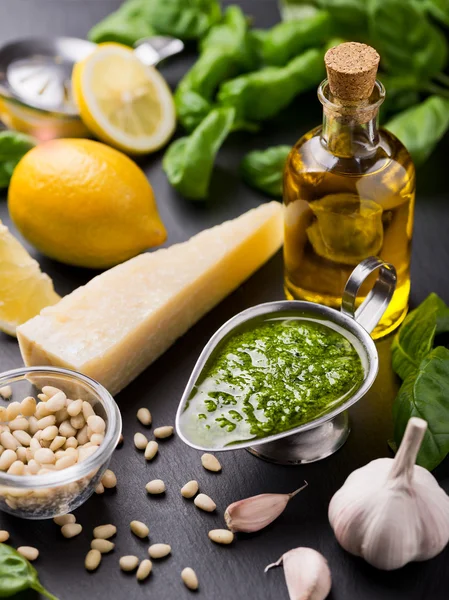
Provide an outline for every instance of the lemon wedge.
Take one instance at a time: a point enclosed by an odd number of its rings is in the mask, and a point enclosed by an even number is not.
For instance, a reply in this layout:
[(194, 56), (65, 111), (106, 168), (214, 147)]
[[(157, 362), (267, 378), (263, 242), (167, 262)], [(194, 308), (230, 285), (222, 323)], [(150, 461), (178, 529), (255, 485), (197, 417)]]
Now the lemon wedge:
[(175, 108), (172, 94), (165, 80), (155, 68), (146, 66), (138, 59), (130, 48), (116, 43), (105, 43), (98, 46), (96, 50), (82, 61), (75, 65), (72, 76), (73, 91), (82, 119), (87, 127), (101, 140), (125, 152), (132, 154), (142, 154), (155, 151), (163, 146), (173, 134), (176, 124)]
[(0, 280), (2, 284), (0, 288), (0, 330), (12, 336), (16, 336), (16, 327), (38, 314), (44, 307), (55, 304), (60, 298), (54, 290), (52, 281), (48, 275), (42, 273), (38, 264), (20, 243), (9, 231), (7, 227), (0, 222)]

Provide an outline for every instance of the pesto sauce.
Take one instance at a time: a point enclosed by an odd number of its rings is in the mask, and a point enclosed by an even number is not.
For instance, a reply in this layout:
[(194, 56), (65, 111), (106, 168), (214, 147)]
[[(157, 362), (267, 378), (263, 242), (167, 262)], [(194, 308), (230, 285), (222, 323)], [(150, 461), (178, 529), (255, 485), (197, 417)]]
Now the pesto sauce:
[(317, 418), (351, 396), (360, 386), (364, 378), (364, 370), (358, 353), (349, 340), (340, 332), (312, 319), (284, 317), (257, 322), (251, 326), (235, 331), (220, 344), (208, 361), (196, 384), (182, 417), (185, 429), (192, 441), (213, 447), (220, 447), (241, 441), (263, 437), (287, 430)]

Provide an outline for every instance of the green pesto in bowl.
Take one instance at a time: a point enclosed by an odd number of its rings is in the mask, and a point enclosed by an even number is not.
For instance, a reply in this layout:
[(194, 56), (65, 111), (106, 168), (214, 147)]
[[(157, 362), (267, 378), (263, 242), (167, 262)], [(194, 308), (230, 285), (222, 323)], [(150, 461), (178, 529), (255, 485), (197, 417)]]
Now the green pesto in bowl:
[(286, 431), (311, 421), (334, 409), (355, 393), (363, 382), (365, 374), (359, 354), (342, 329), (335, 325), (302, 316), (258, 318), (237, 328), (221, 341), (209, 358), (194, 387), (181, 418), (182, 428), (192, 442), (209, 447), (218, 448), (241, 442), (265, 437)]

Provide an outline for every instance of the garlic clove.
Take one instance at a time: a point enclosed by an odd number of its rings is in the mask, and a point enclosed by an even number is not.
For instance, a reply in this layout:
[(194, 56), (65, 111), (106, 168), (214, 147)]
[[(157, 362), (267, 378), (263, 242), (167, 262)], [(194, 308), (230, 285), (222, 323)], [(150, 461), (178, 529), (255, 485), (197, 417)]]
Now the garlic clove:
[(310, 548), (301, 547), (293, 549), (286, 553), (275, 563), (269, 565), (265, 568), (265, 572), (272, 568), (283, 564), (285, 577), (290, 600), (323, 600), (328, 596), (332, 585), (330, 569), (326, 560), (320, 553)]
[(272, 522), (284, 511), (290, 499), (292, 498), (309, 485), (305, 481), (305, 485), (290, 494), (262, 494), (244, 499), (233, 503), (226, 509), (224, 516), (228, 528), (233, 532), (243, 532), (250, 533), (258, 531), (269, 525)]

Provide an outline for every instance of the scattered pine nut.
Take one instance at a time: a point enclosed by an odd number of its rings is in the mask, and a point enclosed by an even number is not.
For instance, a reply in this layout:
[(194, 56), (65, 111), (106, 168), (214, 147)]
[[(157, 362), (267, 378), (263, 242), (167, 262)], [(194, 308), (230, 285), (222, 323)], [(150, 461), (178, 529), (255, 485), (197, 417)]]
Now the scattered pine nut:
[(159, 427), (154, 430), (154, 437), (158, 439), (164, 439), (169, 437), (173, 435), (175, 429), (171, 426), (161, 426), (163, 427)]
[(216, 509), (216, 505), (215, 503), (210, 497), (203, 493), (200, 493), (199, 495), (195, 497), (194, 502), (195, 506), (204, 511), (208, 512), (212, 512)]
[(102, 539), (93, 539), (91, 542), (91, 548), (97, 550), (103, 554), (109, 553), (110, 552), (114, 549), (115, 545), (114, 543), (108, 540)]
[(95, 489), (95, 493), (99, 495), (103, 494), (105, 490), (105, 489), (102, 483), (100, 483), (102, 482), (98, 483)]
[(222, 544), (226, 545), (231, 543), (234, 539), (234, 534), (230, 531), (226, 529), (217, 529), (209, 531), (208, 536), (212, 541), (218, 544)]
[(86, 570), (91, 571), (96, 570), (99, 566), (102, 560), (102, 556), (99, 550), (95, 549), (91, 549), (87, 554), (85, 558), (85, 566)]
[(150, 412), (147, 408), (140, 408), (137, 412), (137, 418), (140, 422), (142, 425), (147, 426), (151, 425), (152, 421), (152, 416)]
[(80, 534), (82, 530), (82, 526), (80, 524), (76, 523), (70, 523), (63, 525), (61, 529), (61, 532), (64, 537), (69, 539), (75, 537)]
[(148, 493), (153, 495), (157, 494), (161, 494), (165, 492), (166, 488), (165, 484), (162, 480), (158, 479), (150, 481), (146, 484), (145, 488), (147, 492)]
[(10, 535), (8, 531), (4, 530), (0, 530), (0, 543), (4, 543), (5, 542), (9, 539)]
[(39, 555), (39, 551), (37, 548), (29, 546), (22, 546), (17, 548), (17, 552), (23, 556), (29, 561), (31, 562), (37, 559)]
[(67, 524), (72, 524), (76, 522), (76, 518), (74, 514), (69, 513), (64, 515), (58, 516), (53, 518), (54, 523), (61, 527)]
[(162, 558), (168, 556), (171, 552), (171, 546), (167, 544), (161, 543), (157, 543), (151, 545), (148, 549), (149, 556), (154, 559)]
[(189, 498), (187, 499), (194, 497), (197, 493), (199, 489), (199, 485), (197, 481), (195, 480), (191, 480), (183, 486), (181, 490), (181, 495), (185, 498)]
[(150, 574), (152, 570), (152, 562), (148, 559), (144, 559), (140, 564), (137, 571), (136, 576), (136, 577), (138, 581), (142, 581), (146, 579)]
[(101, 484), (105, 487), (103, 488), (110, 489), (115, 488), (117, 484), (117, 479), (115, 474), (112, 470), (108, 469), (107, 469), (103, 475), (102, 479), (101, 480)]
[(145, 449), (144, 456), (146, 460), (152, 460), (156, 455), (158, 451), (159, 446), (157, 442), (153, 440), (152, 440), (150, 441), (149, 441)]
[(107, 525), (101, 525), (94, 528), (93, 533), (94, 538), (101, 539), (108, 539), (116, 534), (117, 529), (115, 525), (109, 524), (105, 524)]
[(203, 467), (207, 470), (213, 472), (220, 472), (222, 468), (220, 463), (217, 458), (213, 455), (208, 453), (204, 453), (201, 458), (201, 462)]
[(132, 555), (128, 555), (126, 556), (122, 556), (119, 560), (119, 564), (121, 569), (126, 572), (132, 571), (136, 569), (139, 563), (139, 560), (137, 556)]
[(0, 396), (1, 396), (6, 400), (10, 399), (12, 396), (12, 389), (10, 385), (8, 385), (0, 388)]
[(181, 577), (186, 587), (191, 590), (197, 590), (199, 586), (197, 576), (194, 570), (189, 567), (185, 567), (181, 573)]
[(134, 443), (136, 448), (140, 450), (144, 450), (148, 444), (148, 440), (145, 435), (139, 432), (136, 432), (134, 436)]
[(146, 538), (149, 534), (149, 529), (146, 524), (140, 521), (135, 520), (130, 523), (130, 528), (133, 533), (140, 538)]

